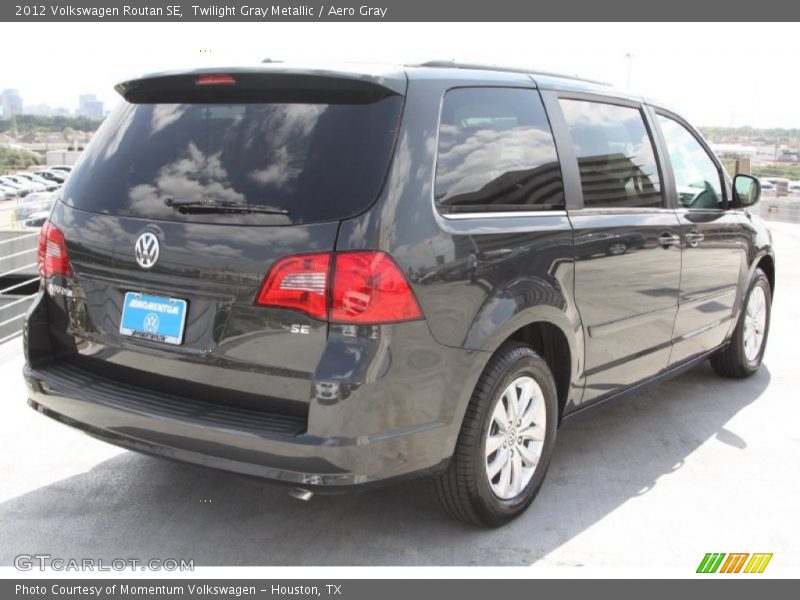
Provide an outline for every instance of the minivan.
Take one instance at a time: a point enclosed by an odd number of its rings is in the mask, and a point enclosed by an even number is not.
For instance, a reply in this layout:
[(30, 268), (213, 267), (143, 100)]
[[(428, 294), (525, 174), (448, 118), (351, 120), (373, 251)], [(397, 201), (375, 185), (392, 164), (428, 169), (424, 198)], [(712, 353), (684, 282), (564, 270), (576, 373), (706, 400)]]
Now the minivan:
[(437, 62), (413, 66), (307, 67), (276, 63), (251, 67), (160, 73), (117, 84), (122, 102), (101, 126), (70, 176), (41, 232), (38, 254), (41, 286), (25, 323), (26, 377), (30, 406), (45, 415), (123, 448), (288, 484), (298, 497), (366, 488), (429, 475), (444, 510), (456, 519), (487, 526), (503, 525), (526, 509), (542, 485), (562, 422), (612, 399), (679, 373), (707, 359), (722, 377), (751, 377), (761, 365), (768, 334), (776, 269), (770, 233), (749, 208), (760, 198), (759, 181), (744, 174), (731, 179), (696, 129), (663, 104), (585, 80), (523, 70)]

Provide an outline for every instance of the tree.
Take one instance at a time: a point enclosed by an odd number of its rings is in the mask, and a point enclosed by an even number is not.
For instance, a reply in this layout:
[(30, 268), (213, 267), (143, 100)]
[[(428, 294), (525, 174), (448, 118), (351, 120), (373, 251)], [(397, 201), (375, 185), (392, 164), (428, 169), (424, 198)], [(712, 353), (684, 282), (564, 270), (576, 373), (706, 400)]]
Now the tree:
[(70, 145), (74, 145), (75, 131), (73, 128), (68, 126), (62, 130), (62, 135), (65, 141)]
[[(78, 117), (70, 116), (15, 115), (15, 119), (17, 124), (17, 129), (20, 135), (35, 130), (53, 132), (58, 132), (68, 127), (85, 131), (93, 131), (97, 129), (103, 120), (99, 119), (94, 119), (82, 116)], [(5, 120), (0, 120), (0, 133), (10, 132), (12, 124), (10, 119)]]
[(5, 147), (0, 147), (0, 174), (11, 173), (24, 169), (32, 165), (44, 164), (43, 157), (37, 153), (25, 150)]

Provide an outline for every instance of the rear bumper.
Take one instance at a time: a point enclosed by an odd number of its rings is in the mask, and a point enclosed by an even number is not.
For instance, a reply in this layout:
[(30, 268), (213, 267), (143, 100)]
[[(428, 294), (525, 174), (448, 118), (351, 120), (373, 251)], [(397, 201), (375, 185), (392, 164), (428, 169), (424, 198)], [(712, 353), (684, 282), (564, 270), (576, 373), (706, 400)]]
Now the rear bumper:
[(24, 373), (29, 392), (28, 404), (38, 412), (102, 440), (130, 450), (324, 491), (365, 487), (412, 475), (435, 471), (444, 466), (449, 455), (445, 450), (449, 424), (434, 421), (407, 428), (354, 438), (313, 436), (305, 432), (305, 418), (271, 414), (204, 403), (153, 392), (143, 392), (67, 365), (54, 363), (37, 369), (25, 366)]
[(419, 321), (357, 330), (333, 326), (312, 380), (296, 384), (309, 386), (308, 412), (299, 417), (257, 405), (237, 405), (225, 398), (225, 387), (217, 388), (217, 396), (203, 399), (181, 395), (146, 381), (149, 372), (141, 370), (141, 379), (123, 382), (110, 370), (88, 369), (78, 355), (54, 350), (46, 307), (41, 296), (33, 304), (25, 324), (26, 379), (30, 406), (41, 413), (115, 445), (140, 452), (324, 491), (337, 491), (370, 486), (443, 468), (452, 454), (469, 397), (489, 354), (443, 346), (432, 339), (426, 323)]

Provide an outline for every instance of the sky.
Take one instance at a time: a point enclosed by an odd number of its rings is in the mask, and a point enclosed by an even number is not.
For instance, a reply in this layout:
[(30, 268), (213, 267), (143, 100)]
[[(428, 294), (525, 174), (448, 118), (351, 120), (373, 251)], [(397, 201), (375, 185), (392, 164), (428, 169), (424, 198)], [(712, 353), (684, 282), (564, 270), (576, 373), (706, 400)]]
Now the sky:
[(699, 126), (800, 127), (799, 24), (741, 24), (465, 23), (135, 23), (104, 23), (0, 23), (0, 88), (18, 88), (26, 105), (43, 103), (75, 109), (80, 93), (94, 93), (110, 107), (118, 101), (113, 86), (116, 82), (148, 72), (180, 68), (255, 64), (266, 58), (324, 63), (341, 61), (410, 63), (441, 59), (510, 65), (570, 74), (604, 81), (663, 102)]

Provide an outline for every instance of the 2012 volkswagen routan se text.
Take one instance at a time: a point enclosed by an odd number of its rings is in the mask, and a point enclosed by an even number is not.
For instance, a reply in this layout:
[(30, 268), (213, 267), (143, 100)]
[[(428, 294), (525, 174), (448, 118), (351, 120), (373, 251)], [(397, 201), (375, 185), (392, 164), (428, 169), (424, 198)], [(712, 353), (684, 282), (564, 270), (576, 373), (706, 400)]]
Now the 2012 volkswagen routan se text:
[(445, 62), (411, 67), (306, 68), (277, 64), (149, 75), (115, 87), (124, 100), (96, 133), (41, 231), (38, 255), (42, 284), (25, 324), (26, 380), (33, 409), (124, 448), (288, 483), (304, 491), (345, 491), (428, 473), (444, 508), (454, 518), (485, 525), (503, 524), (526, 509), (543, 483), (562, 419), (649, 382), (661, 380), (708, 358), (721, 376), (746, 378), (759, 368), (766, 343), (776, 274), (770, 233), (747, 209), (760, 198), (759, 181), (742, 174), (731, 180), (697, 131), (663, 105), (581, 79)]

